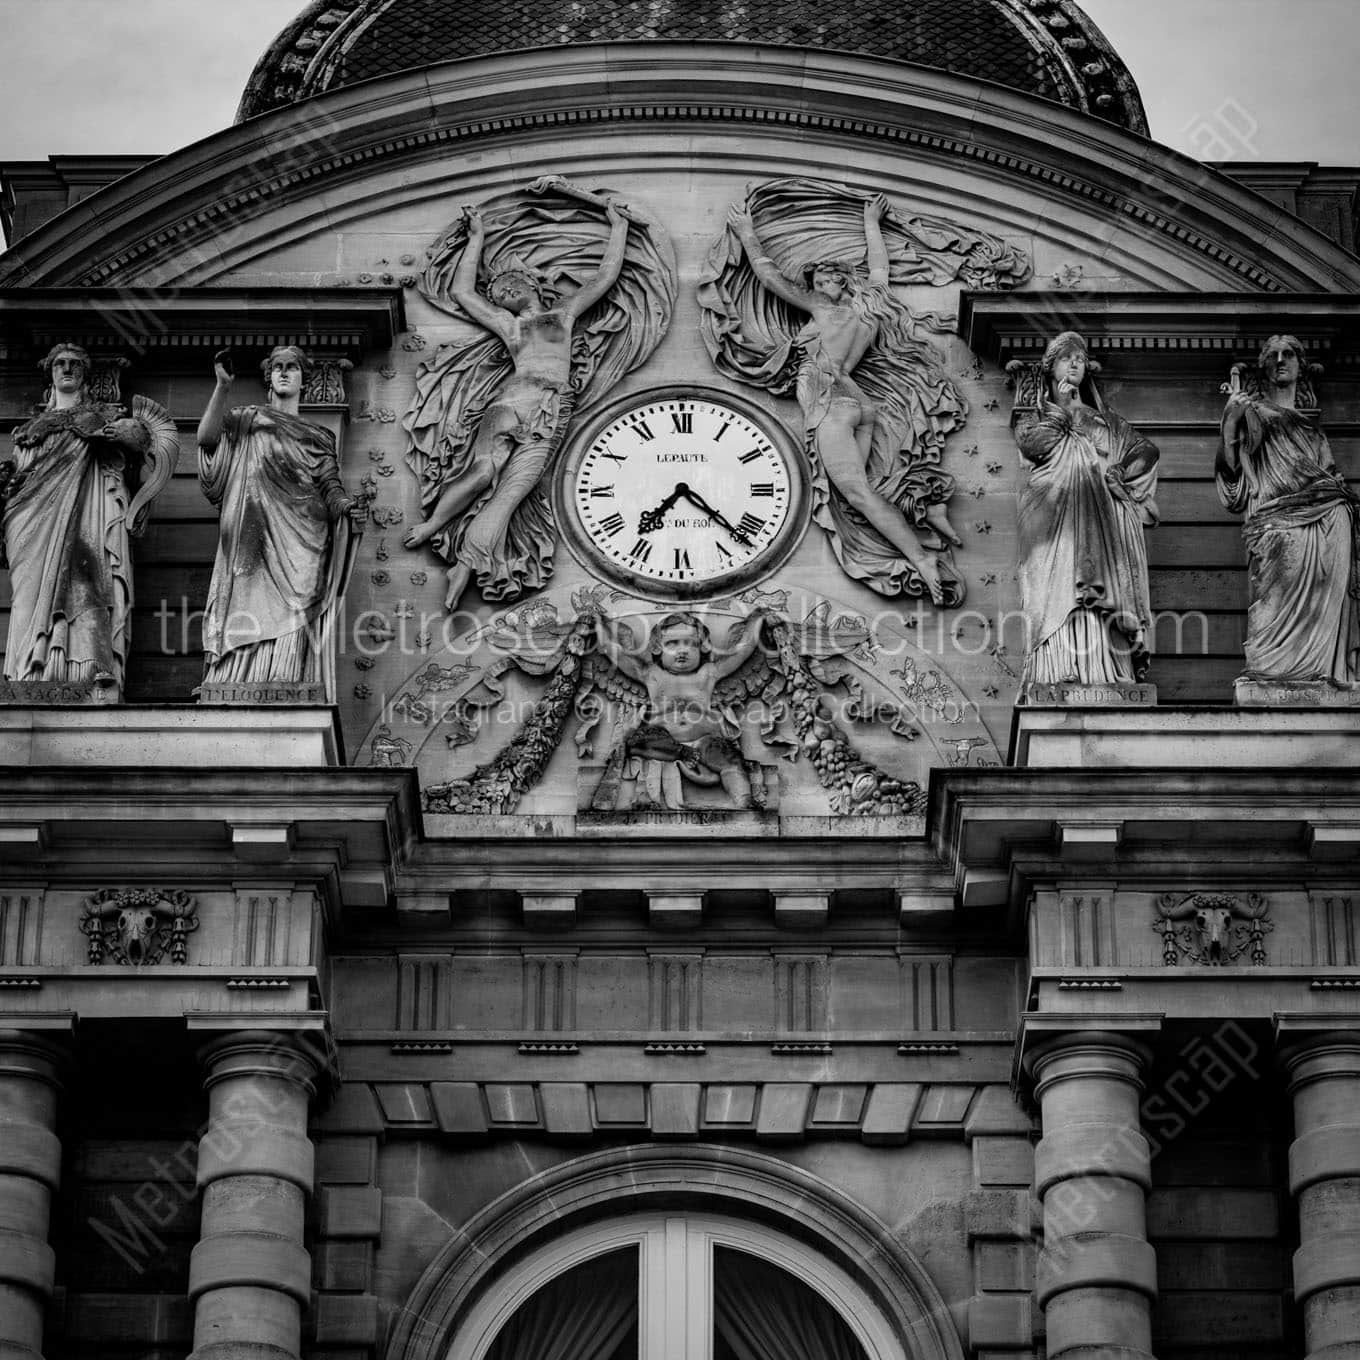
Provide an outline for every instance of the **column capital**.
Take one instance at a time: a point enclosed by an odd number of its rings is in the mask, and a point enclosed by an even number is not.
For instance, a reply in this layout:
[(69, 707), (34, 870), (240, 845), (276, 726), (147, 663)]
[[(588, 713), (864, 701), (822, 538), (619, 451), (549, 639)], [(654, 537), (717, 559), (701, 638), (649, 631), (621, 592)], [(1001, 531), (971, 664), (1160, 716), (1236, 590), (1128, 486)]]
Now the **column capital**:
[(0, 1075), (26, 1078), (44, 1082), (60, 1092), (64, 1089), (63, 1077), (72, 1060), (68, 1041), (47, 1031), (26, 1030), (18, 1028), (0, 1028)]
[(310, 1101), (316, 1090), (317, 1078), (330, 1067), (326, 1036), (280, 1030), (244, 1029), (220, 1034), (197, 1050), (205, 1088), (210, 1089), (220, 1081), (240, 1077), (260, 1077), (286, 1080), (301, 1088)]
[(1027, 1046), (1023, 1060), (1024, 1069), (1035, 1081), (1037, 1090), (1054, 1080), (1098, 1076), (1125, 1080), (1141, 1087), (1142, 1075), (1153, 1058), (1150, 1048), (1129, 1033), (1117, 1030), (1091, 1028), (1072, 1030), (1060, 1033), (1035, 1035)]
[(1289, 1031), (1280, 1036), (1284, 1041), (1277, 1054), (1289, 1078), (1291, 1092), (1312, 1081), (1332, 1077), (1360, 1077), (1360, 1027), (1353, 1029), (1323, 1030), (1308, 1032)]

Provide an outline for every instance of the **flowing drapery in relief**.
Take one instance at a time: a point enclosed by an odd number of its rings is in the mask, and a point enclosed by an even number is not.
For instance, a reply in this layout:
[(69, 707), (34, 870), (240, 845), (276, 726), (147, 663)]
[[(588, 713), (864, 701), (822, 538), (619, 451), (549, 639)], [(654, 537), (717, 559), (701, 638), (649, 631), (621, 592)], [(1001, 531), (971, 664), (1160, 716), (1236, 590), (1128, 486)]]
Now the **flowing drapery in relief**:
[[(486, 601), (508, 600), (545, 585), (551, 576), (558, 535), (549, 499), (550, 477), (573, 410), (599, 397), (651, 354), (667, 329), (676, 295), (673, 255), (665, 231), (637, 205), (629, 205), (630, 225), (620, 278), (577, 324), (573, 338), (570, 380), (565, 390), (545, 388), (541, 410), (521, 436), (547, 443), (546, 460), (534, 458), (529, 487), (519, 486), (515, 439), (503, 443), (492, 484), (429, 542), (443, 560), (471, 567)], [(477, 328), (474, 335), (442, 345), (418, 368), (415, 398), (402, 423), (409, 436), (408, 463), (419, 478), (422, 510), (429, 513), (446, 489), (468, 473), (482, 418), (514, 369), (501, 339)], [(485, 207), (486, 238), (481, 263), (489, 276), (511, 261), (529, 266), (558, 293), (580, 286), (597, 272), (608, 236), (608, 224), (600, 210), (551, 188)], [(461, 220), (435, 246), (419, 287), (427, 299), (461, 319), (465, 319), (449, 290), (468, 239)], [(496, 497), (507, 513), (493, 515), (495, 531), (474, 532), (480, 517)]]
[(1143, 677), (1147, 669), (1150, 618), (1145, 527), (1157, 524), (1155, 496), (1158, 450), (1121, 417), (1105, 408), (1089, 377), (1081, 388), (1084, 405), (1070, 412), (1051, 401), (1044, 401), (1039, 420), (1022, 425), (1016, 433), (1020, 451), (1033, 470), (1019, 496), (1020, 582), (1028, 635), (1025, 681), (1043, 683), (1129, 684)]
[(350, 501), (340, 481), (333, 436), (321, 427), (274, 407), (247, 406), (234, 409), (224, 418), (221, 440), (214, 451), (199, 450), (199, 476), (204, 493), (221, 514), (218, 546), (203, 626), (206, 683), (300, 682), (325, 684), (327, 696), (334, 696), (333, 653), (327, 642), (341, 586), (349, 529), (343, 512)]
[[(768, 290), (754, 273), (735, 232), (730, 229), (713, 244), (700, 277), (701, 331), (719, 372), (782, 396), (796, 396), (802, 409), (812, 473), (813, 515), (828, 537), (843, 571), (882, 595), (925, 594), (925, 586), (917, 570), (835, 490), (817, 455), (817, 430), (836, 391), (836, 378), (822, 355), (816, 323)], [(935, 312), (916, 313), (887, 288), (875, 288), (859, 277), (857, 304), (878, 335), (853, 371), (853, 381), (874, 403), (876, 419), (866, 471), (871, 488), (898, 508), (926, 541), (937, 541), (925, 518), (927, 509), (950, 499), (955, 481), (940, 468), (946, 436), (964, 423), (968, 405), (944, 369), (943, 356), (926, 333), (949, 328)], [(783, 178), (754, 188), (746, 201), (764, 250), (786, 278), (797, 279), (814, 264), (836, 260), (857, 271), (867, 258), (862, 214), (869, 195), (836, 183)], [(1028, 275), (1028, 262), (1003, 241), (934, 218), (904, 218), (889, 210), (881, 222), (891, 285), (960, 283), (979, 288), (1009, 287)], [(948, 604), (962, 599), (962, 584), (942, 558), (941, 569)]]
[(1249, 601), (1245, 644), (1246, 678), (1259, 680), (1327, 681), (1343, 686), (1360, 677), (1360, 565), (1356, 532), (1357, 502), (1337, 471), (1326, 437), (1310, 418), (1261, 396), (1251, 397), (1233, 443), (1239, 465), (1234, 475), (1221, 457), (1215, 472), (1220, 497), (1226, 509), (1245, 513), (1244, 536), (1249, 562)]

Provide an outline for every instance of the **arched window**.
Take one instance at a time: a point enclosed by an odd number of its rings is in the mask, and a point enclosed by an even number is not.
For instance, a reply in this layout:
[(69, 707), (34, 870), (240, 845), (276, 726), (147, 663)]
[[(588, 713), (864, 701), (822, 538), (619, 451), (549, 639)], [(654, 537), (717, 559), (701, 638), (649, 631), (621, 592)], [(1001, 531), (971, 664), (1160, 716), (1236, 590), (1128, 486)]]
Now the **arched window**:
[(760, 1225), (728, 1217), (678, 1213), (635, 1215), (572, 1231), (514, 1264), (472, 1307), (448, 1351), (448, 1360), (905, 1360), (903, 1350), (871, 1297), (842, 1269), (804, 1244)]

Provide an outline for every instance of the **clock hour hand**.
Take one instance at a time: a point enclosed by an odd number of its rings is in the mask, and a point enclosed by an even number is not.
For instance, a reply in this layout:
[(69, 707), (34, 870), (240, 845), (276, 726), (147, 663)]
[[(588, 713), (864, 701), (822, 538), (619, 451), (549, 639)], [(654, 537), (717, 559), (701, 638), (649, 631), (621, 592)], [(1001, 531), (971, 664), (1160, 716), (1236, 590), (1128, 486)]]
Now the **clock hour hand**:
[(679, 484), (674, 491), (652, 510), (643, 512), (639, 518), (638, 533), (644, 534), (656, 531), (663, 527), (665, 513), (675, 504), (683, 489), (683, 484)]
[(708, 516), (711, 521), (727, 531), (735, 541), (746, 547), (752, 547), (749, 537), (743, 532), (727, 521), (725, 517), (715, 510), (698, 494), (682, 483), (677, 489), (677, 494), (683, 494), (695, 507)]

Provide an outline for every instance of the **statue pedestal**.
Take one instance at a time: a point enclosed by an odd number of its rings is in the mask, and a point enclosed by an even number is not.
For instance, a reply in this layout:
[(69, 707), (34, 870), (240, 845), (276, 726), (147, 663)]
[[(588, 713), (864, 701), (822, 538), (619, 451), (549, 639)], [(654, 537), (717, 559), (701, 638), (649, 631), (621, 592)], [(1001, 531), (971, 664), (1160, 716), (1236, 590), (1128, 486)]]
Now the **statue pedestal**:
[(279, 682), (225, 683), (204, 683), (193, 691), (200, 705), (299, 705), (314, 706), (327, 704), (324, 688), (320, 683)]
[(78, 706), (111, 705), (119, 702), (118, 687), (111, 685), (96, 685), (91, 682), (39, 681), (16, 681), (0, 680), (0, 706)]
[(1324, 681), (1264, 681), (1241, 677), (1234, 682), (1234, 703), (1240, 708), (1360, 708), (1360, 686), (1353, 688), (1341, 688)]
[(1157, 690), (1155, 685), (1146, 683), (1133, 683), (1124, 685), (1090, 684), (1075, 682), (1051, 683), (1027, 682), (1021, 688), (1016, 707), (1045, 708), (1122, 708), (1155, 706), (1157, 702)]

